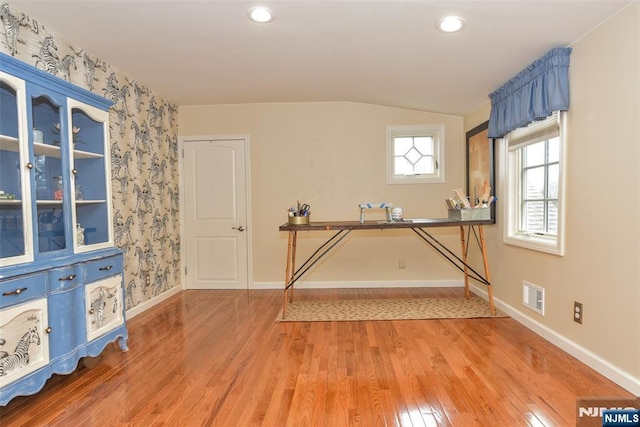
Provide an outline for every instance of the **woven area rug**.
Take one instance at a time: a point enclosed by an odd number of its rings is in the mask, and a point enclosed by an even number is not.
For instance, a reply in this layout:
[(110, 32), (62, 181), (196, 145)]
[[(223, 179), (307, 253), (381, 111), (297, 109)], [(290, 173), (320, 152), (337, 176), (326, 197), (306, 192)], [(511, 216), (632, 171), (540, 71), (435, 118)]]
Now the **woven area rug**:
[(347, 321), (380, 320), (438, 319), (465, 319), (478, 318), (509, 317), (497, 309), (495, 316), (491, 314), (488, 301), (473, 295), (470, 299), (463, 298), (426, 298), (404, 299), (358, 299), (327, 301), (295, 301), (287, 305), (287, 313), (286, 318), (282, 319), (282, 312), (276, 321), (287, 322), (316, 321)]

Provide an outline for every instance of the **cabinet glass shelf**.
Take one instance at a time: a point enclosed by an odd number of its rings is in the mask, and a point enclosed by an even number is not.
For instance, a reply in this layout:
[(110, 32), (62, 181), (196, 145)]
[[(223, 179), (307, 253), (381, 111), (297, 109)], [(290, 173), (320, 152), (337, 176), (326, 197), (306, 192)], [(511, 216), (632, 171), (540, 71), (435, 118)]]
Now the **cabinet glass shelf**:
[(8, 151), (13, 152), (19, 152), (20, 149), (19, 142), (18, 138), (5, 135), (0, 135), (0, 150)]
[[(61, 158), (61, 150), (59, 146), (41, 143), (33, 143), (34, 155), (42, 155), (54, 158)], [(20, 147), (18, 138), (4, 135), (0, 135), (0, 150), (11, 152), (20, 152)], [(78, 149), (72, 149), (73, 157), (78, 159), (85, 158), (103, 158), (104, 154), (95, 153)]]

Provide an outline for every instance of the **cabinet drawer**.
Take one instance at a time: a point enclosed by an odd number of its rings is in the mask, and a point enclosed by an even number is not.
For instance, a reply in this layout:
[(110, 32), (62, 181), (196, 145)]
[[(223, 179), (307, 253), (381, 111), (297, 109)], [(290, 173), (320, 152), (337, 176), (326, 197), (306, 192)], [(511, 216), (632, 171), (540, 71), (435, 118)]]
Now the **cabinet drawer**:
[(82, 273), (83, 271), (81, 265), (72, 265), (67, 267), (52, 269), (48, 271), (50, 288), (50, 292), (53, 292), (67, 289), (71, 289), (82, 283), (83, 277)]
[(123, 269), (123, 259), (121, 255), (118, 255), (98, 260), (90, 261), (85, 264), (85, 273), (86, 283), (90, 283), (100, 279), (122, 273)]
[(46, 295), (47, 291), (47, 278), (45, 273), (39, 273), (30, 275), (16, 277), (0, 283), (0, 308), (6, 307)]

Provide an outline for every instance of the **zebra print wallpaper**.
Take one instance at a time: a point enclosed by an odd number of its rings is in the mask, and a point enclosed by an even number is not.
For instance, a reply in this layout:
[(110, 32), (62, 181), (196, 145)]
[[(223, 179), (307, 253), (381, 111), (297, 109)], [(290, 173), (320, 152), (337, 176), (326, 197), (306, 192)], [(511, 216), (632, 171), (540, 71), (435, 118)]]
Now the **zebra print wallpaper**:
[(79, 46), (72, 45), (51, 32), (41, 23), (0, 0), (0, 20), (2, 24), (0, 43), (2, 51), (38, 68), (112, 100), (114, 104), (110, 111), (110, 128), (115, 244), (125, 252), (125, 272), (126, 308), (131, 309), (180, 284), (180, 255), (177, 138), (177, 106), (158, 97), (140, 82), (130, 79)]

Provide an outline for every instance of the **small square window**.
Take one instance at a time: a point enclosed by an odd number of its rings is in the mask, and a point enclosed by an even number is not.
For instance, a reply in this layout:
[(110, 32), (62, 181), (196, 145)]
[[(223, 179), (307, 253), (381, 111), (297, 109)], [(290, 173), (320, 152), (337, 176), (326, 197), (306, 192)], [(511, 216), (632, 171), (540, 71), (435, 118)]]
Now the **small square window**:
[(444, 125), (414, 125), (410, 126), (387, 126), (387, 184), (440, 183), (445, 182), (444, 177)]

